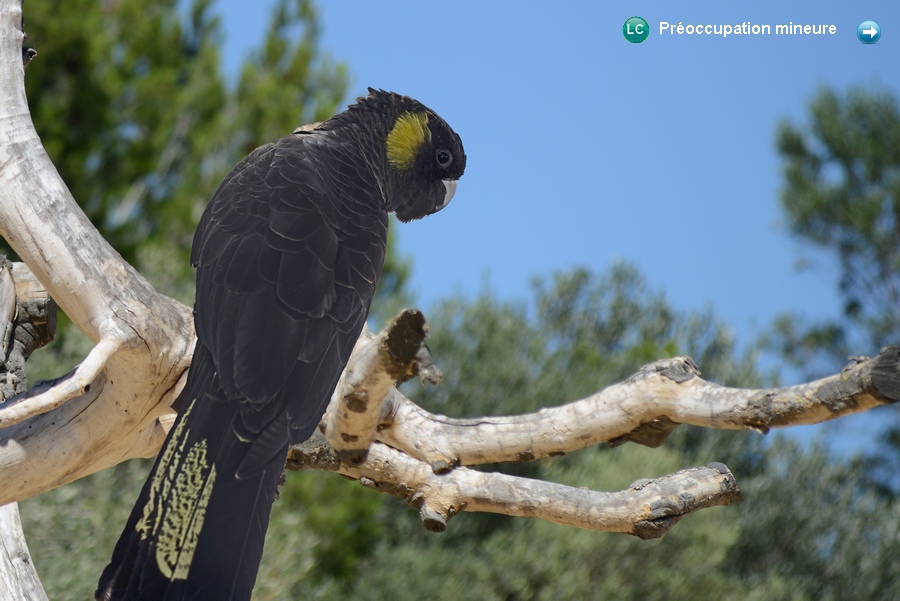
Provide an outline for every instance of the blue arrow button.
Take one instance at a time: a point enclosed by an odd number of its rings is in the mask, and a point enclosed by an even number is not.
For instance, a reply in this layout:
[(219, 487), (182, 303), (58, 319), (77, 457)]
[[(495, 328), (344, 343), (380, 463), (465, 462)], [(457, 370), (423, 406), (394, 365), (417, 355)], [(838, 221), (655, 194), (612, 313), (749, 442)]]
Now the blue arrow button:
[(858, 38), (862, 43), (871, 44), (875, 43), (881, 38), (881, 29), (878, 23), (874, 21), (868, 20), (859, 24), (857, 31)]

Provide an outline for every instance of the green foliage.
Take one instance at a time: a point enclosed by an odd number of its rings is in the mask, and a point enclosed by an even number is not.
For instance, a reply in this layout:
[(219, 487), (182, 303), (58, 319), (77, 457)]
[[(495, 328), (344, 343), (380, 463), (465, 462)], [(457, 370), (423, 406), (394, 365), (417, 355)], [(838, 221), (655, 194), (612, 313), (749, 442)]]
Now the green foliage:
[(91, 599), (101, 571), (109, 560), (114, 546), (150, 469), (150, 462), (146, 460), (134, 460), (117, 466), (31, 499), (19, 503), (24, 530), (31, 554), (42, 583), (50, 599)]
[(300, 124), (332, 115), (346, 92), (346, 70), (318, 50), (318, 17), (310, 2), (282, 0), (277, 6), (264, 45), (245, 62), (236, 86), (227, 85), (220, 60), (221, 33), (212, 0), (193, 0), (182, 15), (177, 0), (98, 2), (91, 0), (30, 0), (28, 7), (28, 38), (39, 50), (39, 57), (29, 68), (26, 80), (28, 97), (35, 125), (47, 150), (73, 194), (105, 238), (131, 262), (138, 260), (138, 248), (156, 245), (183, 249), (174, 267), (187, 273), (187, 251), (199, 213), (222, 176), (243, 156), (257, 146), (285, 134)]
[(30, 67), (26, 79), (27, 93), (35, 125), (53, 162), (74, 195), (102, 234), (130, 261), (138, 245), (161, 235), (184, 246), (191, 235), (188, 223), (199, 200), (199, 185), (213, 186), (215, 181), (203, 181), (200, 161), (186, 160), (192, 156), (201, 156), (215, 135), (217, 118), (227, 100), (219, 65), (216, 21), (209, 14), (209, 1), (195, 2), (188, 23), (179, 18), (176, 1), (98, 3), (92, 0), (59, 1), (33, 0), (28, 5), (28, 39), (39, 48), (39, 57)]
[(779, 125), (776, 145), (782, 158), (785, 181), (780, 197), (790, 230), (800, 238), (836, 254), (840, 267), (839, 291), (843, 300), (843, 317), (833, 323), (807, 324), (795, 317), (782, 319), (776, 326), (775, 340), (783, 354), (801, 363), (809, 361), (824, 348), (842, 361), (846, 358), (848, 336), (874, 352), (884, 345), (900, 341), (900, 245), (897, 240), (900, 229), (900, 109), (896, 98), (886, 91), (857, 88), (842, 94), (824, 88), (810, 103), (810, 123), (802, 128), (786, 122)]
[(900, 592), (900, 574), (892, 567), (900, 545), (900, 507), (879, 496), (866, 480), (864, 468), (856, 462), (844, 463), (829, 460), (826, 450), (820, 446), (805, 452), (783, 439), (779, 439), (763, 456), (755, 477), (742, 480), (742, 490), (750, 503), (744, 505), (742, 518), (747, 525), (729, 552), (728, 570), (753, 584), (773, 575), (793, 581), (813, 599), (892, 599)]
[(336, 112), (338, 102), (346, 92), (347, 71), (344, 65), (333, 61), (319, 51), (319, 18), (314, 5), (307, 0), (278, 0), (267, 35), (261, 46), (243, 66), (237, 90), (237, 119), (244, 126), (239, 155), (246, 155), (264, 141), (276, 139), (298, 125), (325, 120)]

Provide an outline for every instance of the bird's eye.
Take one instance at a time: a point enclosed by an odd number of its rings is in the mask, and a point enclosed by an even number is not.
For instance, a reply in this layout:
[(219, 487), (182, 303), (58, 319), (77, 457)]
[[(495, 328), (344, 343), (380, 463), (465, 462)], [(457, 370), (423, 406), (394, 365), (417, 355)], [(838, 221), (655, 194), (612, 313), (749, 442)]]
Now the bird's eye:
[(447, 150), (436, 150), (436, 159), (439, 166), (443, 168), (449, 167), (453, 160), (453, 156), (451, 152)]

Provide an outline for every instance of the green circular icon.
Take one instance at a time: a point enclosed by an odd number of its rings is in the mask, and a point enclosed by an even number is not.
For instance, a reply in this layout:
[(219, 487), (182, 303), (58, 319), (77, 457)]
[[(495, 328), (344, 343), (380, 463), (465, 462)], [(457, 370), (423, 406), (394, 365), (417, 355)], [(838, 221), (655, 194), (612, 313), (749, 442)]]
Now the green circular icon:
[(640, 17), (636, 16), (625, 20), (622, 31), (625, 39), (632, 43), (641, 43), (648, 37), (650, 30), (648, 22)]

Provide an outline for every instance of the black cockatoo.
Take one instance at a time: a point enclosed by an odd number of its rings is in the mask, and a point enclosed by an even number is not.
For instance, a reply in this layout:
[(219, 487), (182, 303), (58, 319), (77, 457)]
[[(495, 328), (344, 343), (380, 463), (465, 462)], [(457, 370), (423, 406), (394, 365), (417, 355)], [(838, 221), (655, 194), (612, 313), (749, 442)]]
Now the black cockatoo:
[(269, 516), (290, 444), (305, 441), (318, 424), (367, 317), (385, 256), (389, 212), (405, 223), (439, 211), (450, 201), (467, 162), (460, 138), (436, 113), (407, 96), (370, 89), (369, 94), (336, 116), (256, 149), (228, 174), (213, 195), (201, 219), (192, 245), (191, 262), (197, 269), (197, 289), (194, 313), (197, 341), (185, 389), (176, 404), (180, 411), (100, 580), (96, 594), (97, 600), (153, 600), (237, 601), (249, 599), (259, 567)]

